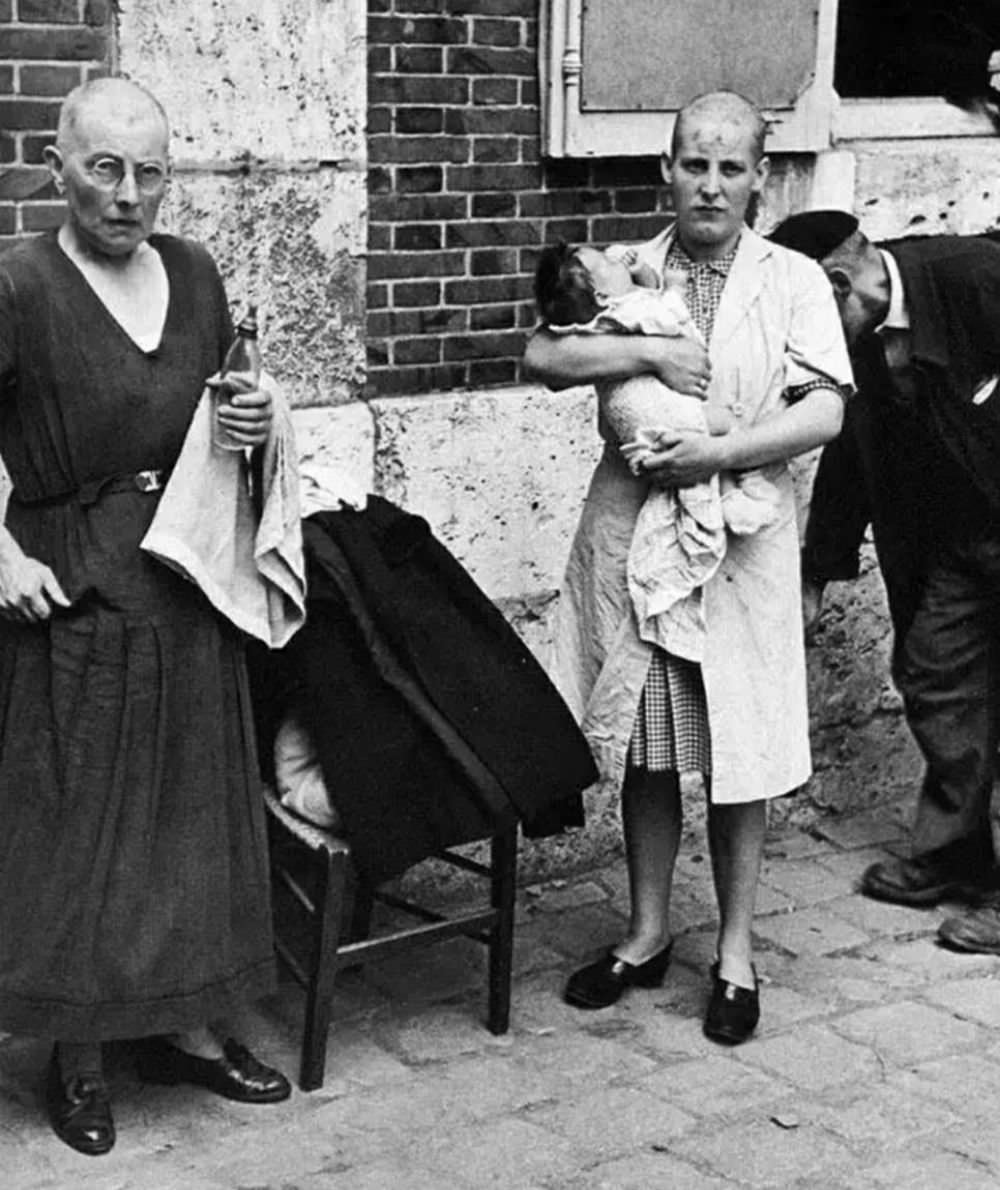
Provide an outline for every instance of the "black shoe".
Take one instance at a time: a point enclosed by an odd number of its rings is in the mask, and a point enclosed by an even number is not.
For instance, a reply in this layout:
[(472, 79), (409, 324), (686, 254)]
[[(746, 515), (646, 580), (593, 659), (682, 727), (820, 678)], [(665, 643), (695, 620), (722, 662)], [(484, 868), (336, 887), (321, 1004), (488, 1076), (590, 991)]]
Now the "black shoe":
[(282, 1073), (263, 1064), (247, 1049), (230, 1038), (223, 1044), (223, 1056), (215, 1059), (206, 1059), (183, 1051), (162, 1038), (151, 1038), (144, 1041), (138, 1052), (137, 1070), (144, 1081), (168, 1085), (184, 1082), (204, 1087), (224, 1097), (240, 1102), (254, 1104), (271, 1104), (287, 1099), (291, 1092), (291, 1085)]
[(79, 1075), (70, 1080), (68, 1085), (64, 1082), (58, 1060), (57, 1052), (54, 1048), (48, 1069), (46, 1080), (46, 1104), (50, 1121), (57, 1136), (73, 1149), (83, 1154), (96, 1156), (108, 1153), (115, 1144), (116, 1134), (107, 1087), (103, 1079), (96, 1075)]
[(598, 1009), (610, 1006), (619, 999), (627, 987), (653, 988), (661, 985), (669, 964), (673, 942), (641, 964), (633, 965), (619, 958), (610, 950), (600, 959), (574, 973), (568, 981), (563, 996), (565, 1002), (575, 1007), (585, 1009)]
[(711, 966), (712, 991), (703, 1026), (703, 1033), (712, 1040), (729, 1045), (739, 1044), (747, 1040), (755, 1030), (760, 1018), (759, 989), (756, 973), (754, 969), (754, 989), (748, 989), (724, 980), (720, 976), (718, 962)]
[(983, 893), (993, 882), (994, 874), (989, 868), (973, 865), (958, 866), (954, 863), (944, 863), (934, 856), (917, 856), (909, 859), (895, 858), (873, 864), (863, 874), (860, 887), (863, 894), (873, 898), (914, 907), (931, 906), (949, 898), (974, 899)]

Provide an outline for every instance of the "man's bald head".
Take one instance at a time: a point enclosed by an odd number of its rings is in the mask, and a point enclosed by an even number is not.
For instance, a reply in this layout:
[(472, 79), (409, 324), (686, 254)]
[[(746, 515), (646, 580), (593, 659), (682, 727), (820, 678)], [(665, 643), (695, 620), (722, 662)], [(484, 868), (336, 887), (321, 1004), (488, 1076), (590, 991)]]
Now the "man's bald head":
[(169, 123), (165, 110), (152, 93), (138, 83), (119, 77), (92, 80), (74, 89), (66, 98), (61, 108), (56, 141), (57, 148), (64, 153), (76, 146), (87, 123), (94, 118), (102, 122), (110, 121), (128, 126), (149, 123), (161, 129), (165, 153), (169, 140)]
[(712, 123), (725, 130), (739, 130), (745, 133), (749, 141), (754, 158), (758, 162), (763, 158), (767, 125), (762, 115), (755, 105), (737, 93), (728, 91), (714, 91), (696, 97), (687, 103), (680, 111), (674, 125), (670, 150), (671, 159), (676, 156), (682, 133), (687, 129), (696, 125)]

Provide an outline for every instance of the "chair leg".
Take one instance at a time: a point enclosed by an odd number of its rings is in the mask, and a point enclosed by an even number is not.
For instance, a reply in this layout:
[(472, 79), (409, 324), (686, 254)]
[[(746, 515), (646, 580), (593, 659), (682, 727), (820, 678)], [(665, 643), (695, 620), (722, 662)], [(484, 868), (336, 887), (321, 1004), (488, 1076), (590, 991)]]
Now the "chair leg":
[(371, 885), (356, 878), (353, 882), (353, 898), (349, 938), (350, 943), (364, 941), (369, 938), (371, 930), (371, 921), (374, 905), (374, 895)]
[(517, 826), (513, 825), (494, 836), (491, 842), (491, 903), (497, 915), (490, 933), (488, 966), (489, 970), (489, 983), (488, 1028), (494, 1034), (504, 1034), (509, 1026), (512, 976), (517, 857)]
[(318, 870), (315, 893), (316, 912), (307, 991), (300, 1071), (300, 1086), (303, 1091), (311, 1091), (321, 1086), (324, 1078), (327, 1042), (334, 984), (337, 971), (337, 956), (344, 902), (346, 859), (344, 854), (324, 854), (325, 861)]

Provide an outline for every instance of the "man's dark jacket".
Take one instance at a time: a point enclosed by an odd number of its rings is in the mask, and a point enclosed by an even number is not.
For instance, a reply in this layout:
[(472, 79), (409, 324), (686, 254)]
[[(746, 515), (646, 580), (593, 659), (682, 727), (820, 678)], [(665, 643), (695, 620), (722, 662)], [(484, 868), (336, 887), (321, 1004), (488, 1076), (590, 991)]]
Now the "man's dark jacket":
[(303, 521), (309, 584), (306, 624), (280, 654), (256, 654), (251, 672), (265, 757), (284, 701), (295, 698), (315, 740), (324, 777), (344, 824), (357, 867), (371, 880), (383, 880), (442, 848), (492, 835), (502, 822), (520, 818), (527, 834), (547, 834), (583, 822), (581, 793), (597, 776), (586, 742), (547, 675), (499, 611), (449, 551), (433, 536), (426, 522), (373, 495), (365, 509), (316, 514)]
[(803, 559), (804, 576), (822, 581), (854, 578), (858, 572), (858, 550), (870, 522), (899, 647), (915, 613), (926, 568), (938, 547), (966, 535), (995, 531), (1000, 522), (1000, 388), (979, 405), (972, 400), (984, 380), (1000, 373), (1000, 245), (987, 238), (949, 236), (895, 241), (883, 245), (899, 264), (909, 314), (913, 364), (917, 377), (913, 397), (903, 397), (891, 382), (877, 335), (866, 335), (851, 354), (858, 391), (848, 404), (841, 436), (825, 448), (817, 471), (810, 508)]

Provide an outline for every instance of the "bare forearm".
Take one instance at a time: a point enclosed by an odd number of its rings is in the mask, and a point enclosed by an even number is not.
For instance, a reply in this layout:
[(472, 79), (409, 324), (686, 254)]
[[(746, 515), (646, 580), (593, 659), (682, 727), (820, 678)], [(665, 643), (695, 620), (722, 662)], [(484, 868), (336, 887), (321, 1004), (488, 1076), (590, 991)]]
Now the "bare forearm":
[(835, 438), (840, 431), (843, 415), (843, 399), (833, 389), (814, 389), (797, 404), (747, 429), (716, 440), (722, 455), (722, 469), (741, 470), (788, 459), (823, 445)]
[(556, 391), (575, 385), (623, 379), (655, 371), (648, 339), (643, 336), (611, 335), (555, 335), (540, 329), (532, 335), (525, 350), (524, 361), (527, 373)]

